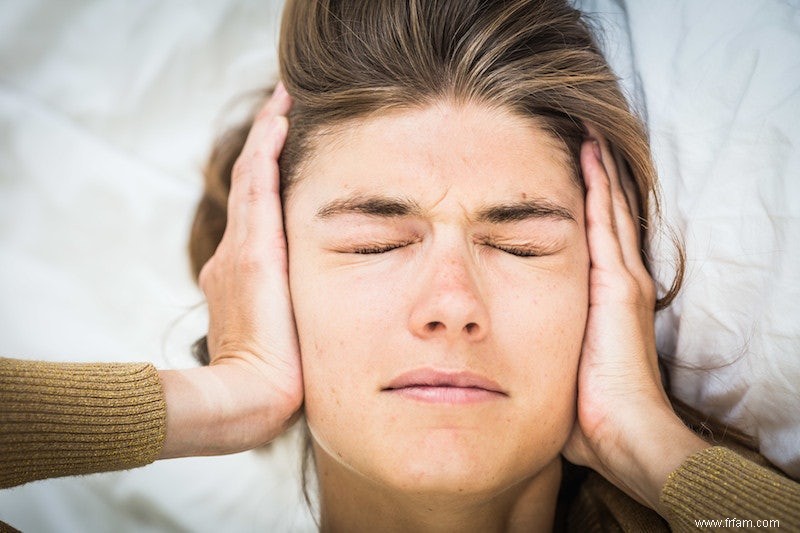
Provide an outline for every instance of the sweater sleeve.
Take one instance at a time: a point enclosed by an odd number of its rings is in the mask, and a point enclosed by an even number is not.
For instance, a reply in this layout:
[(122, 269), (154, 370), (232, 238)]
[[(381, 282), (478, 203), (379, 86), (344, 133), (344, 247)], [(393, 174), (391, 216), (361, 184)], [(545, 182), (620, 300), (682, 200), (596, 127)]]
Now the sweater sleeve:
[(676, 470), (670, 474), (659, 498), (666, 511), (666, 517), (673, 531), (695, 531), (727, 529), (748, 530), (762, 530), (766, 527), (777, 528), (793, 531), (800, 531), (800, 485), (768, 468), (759, 465), (725, 447), (714, 446), (693, 454)]
[(163, 446), (166, 426), (166, 403), (157, 370), (150, 363), (56, 363), (0, 358), (0, 489), (40, 479), (132, 468), (152, 463), (158, 456)]

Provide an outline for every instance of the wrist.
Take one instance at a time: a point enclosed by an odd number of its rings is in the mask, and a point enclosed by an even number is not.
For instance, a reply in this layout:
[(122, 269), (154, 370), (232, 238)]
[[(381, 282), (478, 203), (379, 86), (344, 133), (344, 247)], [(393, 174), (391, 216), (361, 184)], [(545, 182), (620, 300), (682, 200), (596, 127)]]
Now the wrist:
[(631, 425), (619, 440), (620, 446), (618, 451), (613, 454), (613, 473), (629, 491), (631, 496), (663, 515), (663, 511), (660, 501), (661, 490), (665, 484), (670, 473), (678, 469), (689, 456), (710, 446), (687, 427), (669, 407), (664, 404), (643, 410), (648, 414), (636, 418), (636, 423)]
[(230, 454), (264, 445), (282, 433), (292, 422), (294, 412), (289, 412), (286, 401), (268, 386), (255, 374), (242, 366), (233, 364), (220, 364), (206, 367), (183, 370), (165, 370), (159, 372), (167, 404), (166, 438), (160, 458)]

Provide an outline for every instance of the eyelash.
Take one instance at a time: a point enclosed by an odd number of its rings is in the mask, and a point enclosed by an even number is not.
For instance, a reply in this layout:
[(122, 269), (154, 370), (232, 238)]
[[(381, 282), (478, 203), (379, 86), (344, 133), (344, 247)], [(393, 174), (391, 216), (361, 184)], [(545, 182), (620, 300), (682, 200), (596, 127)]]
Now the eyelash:
[[(398, 244), (388, 245), (357, 248), (353, 250), (353, 253), (369, 255), (370, 254), (378, 254), (385, 253), (412, 243), (411, 241)], [(494, 245), (488, 245), (506, 253), (519, 257), (537, 257), (543, 255), (537, 251), (527, 248), (510, 247)]]
[(410, 240), (409, 242), (404, 242), (397, 244), (388, 245), (357, 248), (353, 250), (353, 253), (360, 254), (378, 254), (388, 252), (395, 249), (411, 244)]
[(508, 247), (495, 245), (493, 247), (497, 249), (515, 256), (520, 257), (537, 257), (542, 255), (539, 251), (527, 248)]

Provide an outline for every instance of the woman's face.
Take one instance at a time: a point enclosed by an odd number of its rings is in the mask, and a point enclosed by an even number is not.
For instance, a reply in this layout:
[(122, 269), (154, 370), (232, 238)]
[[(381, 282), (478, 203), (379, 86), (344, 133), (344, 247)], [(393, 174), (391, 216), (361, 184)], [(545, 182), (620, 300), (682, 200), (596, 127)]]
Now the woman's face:
[(485, 106), (440, 104), (351, 123), (323, 139), (285, 204), (292, 296), (302, 355), (306, 417), (318, 451), (325, 458), (385, 487), (408, 491), (484, 493), (499, 490), (530, 477), (557, 458), (574, 420), (577, 367), (587, 312), (589, 260), (584, 228), (583, 195), (570, 170), (564, 148), (533, 121)]

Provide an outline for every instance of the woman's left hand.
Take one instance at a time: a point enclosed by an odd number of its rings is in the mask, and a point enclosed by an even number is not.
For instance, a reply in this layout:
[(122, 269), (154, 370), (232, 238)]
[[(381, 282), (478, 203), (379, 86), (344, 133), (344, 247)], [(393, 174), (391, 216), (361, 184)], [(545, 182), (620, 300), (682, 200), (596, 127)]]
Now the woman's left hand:
[(590, 277), (589, 311), (579, 366), (577, 412), (576, 422), (563, 452), (568, 461), (594, 469), (641, 503), (660, 511), (659, 495), (668, 475), (690, 455), (709, 446), (684, 425), (673, 411), (661, 383), (654, 336), (655, 284), (641, 259), (638, 226), (635, 222), (612, 154), (604, 139), (590, 127), (592, 138), (584, 141), (581, 152), (581, 165), (587, 189), (585, 205), (587, 237), (591, 262)]

